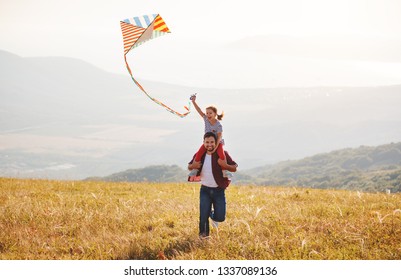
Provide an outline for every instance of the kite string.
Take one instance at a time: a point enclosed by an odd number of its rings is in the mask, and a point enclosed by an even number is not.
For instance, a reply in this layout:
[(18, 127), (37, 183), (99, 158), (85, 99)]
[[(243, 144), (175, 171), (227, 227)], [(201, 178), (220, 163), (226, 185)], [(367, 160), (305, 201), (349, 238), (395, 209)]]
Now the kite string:
[(159, 105), (163, 107), (168, 111), (182, 118), (186, 116), (190, 113), (191, 108), (191, 104), (189, 101), (188, 106), (184, 108), (188, 110), (187, 111), (186, 113), (180, 113), (174, 110), (168, 106), (156, 99), (149, 95), (145, 90), (134, 77), (133, 78), (132, 72), (127, 61), (126, 55), (124, 55), (124, 58), (127, 69), (131, 77), (131, 78), (134, 82), (141, 90), (144, 94), (154, 102)]

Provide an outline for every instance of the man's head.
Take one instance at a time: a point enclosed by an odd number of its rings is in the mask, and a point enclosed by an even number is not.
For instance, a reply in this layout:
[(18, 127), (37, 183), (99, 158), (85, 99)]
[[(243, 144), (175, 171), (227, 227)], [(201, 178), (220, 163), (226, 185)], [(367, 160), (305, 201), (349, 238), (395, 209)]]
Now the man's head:
[(208, 153), (212, 152), (215, 149), (217, 140), (217, 136), (213, 133), (211, 132), (207, 132), (204, 136), (204, 141), (203, 143)]

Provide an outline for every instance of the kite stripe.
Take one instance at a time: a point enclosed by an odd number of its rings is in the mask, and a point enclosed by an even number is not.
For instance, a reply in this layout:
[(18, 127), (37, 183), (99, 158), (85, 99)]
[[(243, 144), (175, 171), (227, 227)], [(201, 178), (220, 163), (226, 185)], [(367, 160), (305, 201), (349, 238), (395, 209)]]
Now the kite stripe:
[(129, 49), (133, 48), (132, 47), (145, 30), (144, 28), (139, 27), (128, 24), (124, 22), (120, 22), (121, 27), (123, 35), (124, 49), (125, 54)]
[[(149, 16), (146, 15), (144, 16), (143, 17), (145, 21), (147, 26), (149, 26), (151, 23), (151, 19), (150, 21)], [(153, 22), (153, 19), (152, 20)]]
[(124, 20), (129, 22), (130, 23), (141, 27), (147, 27), (150, 25), (157, 15), (143, 15), (145, 16), (138, 17), (134, 17), (130, 19)]
[(145, 27), (144, 26), (141, 21), (140, 18), (136, 17), (132, 18), (134, 19), (136, 25), (141, 27)]
[(158, 15), (155, 19), (155, 22), (154, 29), (157, 30), (165, 32), (170, 32), (166, 24), (162, 18)]

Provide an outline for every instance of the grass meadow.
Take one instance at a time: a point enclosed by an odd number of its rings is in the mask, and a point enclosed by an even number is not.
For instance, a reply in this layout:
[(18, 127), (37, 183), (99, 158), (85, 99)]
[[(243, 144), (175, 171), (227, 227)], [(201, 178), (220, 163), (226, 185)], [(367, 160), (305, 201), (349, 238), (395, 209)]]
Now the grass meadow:
[(401, 260), (401, 194), (363, 193), (355, 191), (325, 190), (271, 186), (262, 187), (250, 186), (231, 186), (226, 190), (227, 204), (227, 220), (220, 224), (217, 230), (212, 228), (210, 239), (202, 240), (198, 239), (199, 183), (122, 183), (17, 179), (0, 178), (0, 260), (26, 260), (79, 259), (102, 260), (145, 259), (200, 260), (208, 259), (241, 260), (311, 260)]

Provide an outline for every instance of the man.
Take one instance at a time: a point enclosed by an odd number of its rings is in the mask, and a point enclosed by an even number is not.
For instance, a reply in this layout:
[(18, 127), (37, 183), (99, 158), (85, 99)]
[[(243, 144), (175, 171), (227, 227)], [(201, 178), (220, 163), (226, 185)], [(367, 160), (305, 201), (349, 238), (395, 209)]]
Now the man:
[[(199, 170), (197, 175), (200, 176), (201, 185), (200, 194), (200, 210), (199, 233), (200, 237), (203, 238), (209, 236), (209, 216), (212, 220), (213, 225), (217, 227), (218, 222), (222, 222), (225, 220), (226, 210), (225, 190), (231, 182), (228, 178), (224, 177), (223, 176), (222, 168), (234, 173), (237, 169), (237, 165), (225, 150), (226, 162), (220, 159), (216, 152), (212, 152), (216, 149), (217, 137), (213, 132), (209, 132), (204, 135), (203, 145), (206, 147), (206, 152), (203, 156), (200, 162), (194, 161), (195, 155), (188, 165), (189, 170), (197, 169)], [(211, 210), (212, 204), (214, 211)]]

